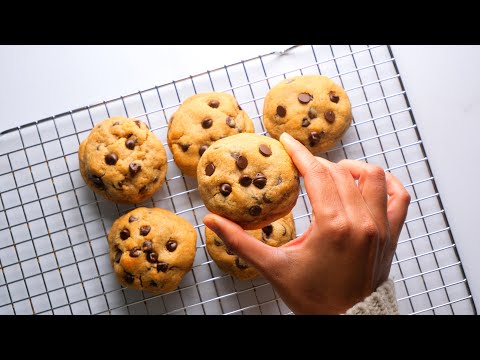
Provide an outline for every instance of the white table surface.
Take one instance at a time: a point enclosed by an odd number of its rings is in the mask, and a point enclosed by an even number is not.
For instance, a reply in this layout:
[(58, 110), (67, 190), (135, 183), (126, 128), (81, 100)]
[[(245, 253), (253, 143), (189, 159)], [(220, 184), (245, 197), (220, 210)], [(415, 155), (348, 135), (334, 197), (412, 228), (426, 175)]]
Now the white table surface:
[[(66, 111), (147, 88), (264, 53), (285, 49), (288, 45), (270, 45), (238, 46), (0, 46), (0, 131)], [(476, 182), (479, 176), (477, 135), (480, 131), (480, 46), (392, 46), (393, 50), (429, 159), (477, 308), (480, 309), (480, 242), (477, 231), (480, 197)]]

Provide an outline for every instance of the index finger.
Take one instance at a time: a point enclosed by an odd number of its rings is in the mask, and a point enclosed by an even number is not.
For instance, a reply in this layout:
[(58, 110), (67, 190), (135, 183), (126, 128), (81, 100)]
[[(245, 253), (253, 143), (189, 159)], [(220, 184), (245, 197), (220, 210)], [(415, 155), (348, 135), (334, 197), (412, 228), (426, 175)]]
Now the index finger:
[(335, 184), (327, 166), (317, 160), (308, 149), (290, 135), (284, 132), (280, 137), (280, 141), (283, 145), (300, 173), (304, 178), (305, 187), (312, 206), (318, 217), (321, 210), (330, 207), (337, 209), (344, 209)]

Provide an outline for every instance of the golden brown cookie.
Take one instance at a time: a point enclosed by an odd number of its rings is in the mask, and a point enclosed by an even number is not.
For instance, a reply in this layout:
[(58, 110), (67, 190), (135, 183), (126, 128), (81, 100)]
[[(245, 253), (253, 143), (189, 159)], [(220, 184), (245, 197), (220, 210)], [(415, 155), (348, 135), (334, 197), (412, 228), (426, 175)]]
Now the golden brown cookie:
[(240, 133), (254, 133), (254, 126), (252, 121), (246, 113), (241, 109), (236, 100), (232, 95), (225, 93), (212, 92), (194, 95), (186, 99), (170, 119), (168, 130), (168, 144), (173, 155), (175, 162), (185, 175), (196, 177), (197, 164), (204, 151), (216, 140)]
[(268, 92), (265, 99), (263, 113), (266, 129), (273, 138), (278, 139), (283, 132), (287, 132), (307, 147), (313, 154), (328, 151), (340, 140), (351, 125), (352, 115), (351, 105), (347, 95), (343, 88), (327, 77), (318, 75), (304, 75), (283, 80)]
[(184, 219), (166, 210), (158, 208), (146, 208), (142, 207), (133, 210), (116, 220), (113, 224), (108, 236), (111, 262), (119, 282), (125, 287), (157, 293), (165, 293), (176, 289), (187, 272), (191, 270), (196, 251), (196, 243), (197, 233), (191, 224)]
[(245, 229), (251, 230), (261, 228), (288, 214), (295, 205), (299, 194), (299, 180), (298, 171), (280, 142), (272, 138), (256, 134), (238, 134), (219, 140), (206, 150), (199, 162), (197, 171), (198, 189), (207, 209), (211, 212), (227, 218), (237, 223)]
[[(220, 269), (238, 279), (243, 280), (251, 280), (256, 278), (260, 275), (256, 269), (247, 263), (226, 247), (225, 243), (211, 230), (207, 227), (205, 227), (206, 246), (207, 250), (211, 257)], [(296, 237), (295, 226), (292, 213), (289, 213), (288, 215), (268, 225), (261, 229), (253, 230), (248, 230), (247, 233), (270, 246), (279, 247), (285, 244)]]
[(166, 153), (162, 144), (142, 121), (119, 116), (107, 119), (96, 125), (85, 140), (80, 144), (78, 155), (81, 175), (89, 187), (98, 194), (112, 201), (120, 203), (139, 203), (152, 196), (161, 186), (165, 179), (167, 168)]

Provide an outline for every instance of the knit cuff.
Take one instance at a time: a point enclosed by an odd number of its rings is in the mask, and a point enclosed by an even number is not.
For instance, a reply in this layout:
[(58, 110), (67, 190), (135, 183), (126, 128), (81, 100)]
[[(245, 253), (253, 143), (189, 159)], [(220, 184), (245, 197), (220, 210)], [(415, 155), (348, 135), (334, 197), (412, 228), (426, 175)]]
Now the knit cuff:
[(347, 309), (346, 315), (399, 315), (393, 280), (389, 279), (376, 289), (376, 291), (362, 301), (358, 303), (348, 310)]

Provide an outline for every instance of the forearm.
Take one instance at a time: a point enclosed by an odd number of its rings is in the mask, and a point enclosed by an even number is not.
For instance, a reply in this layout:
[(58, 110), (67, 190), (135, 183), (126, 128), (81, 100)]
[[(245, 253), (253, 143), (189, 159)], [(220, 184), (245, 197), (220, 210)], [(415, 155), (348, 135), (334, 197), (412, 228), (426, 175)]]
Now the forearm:
[(398, 307), (395, 294), (395, 290), (393, 281), (389, 279), (376, 289), (376, 291), (362, 301), (358, 303), (348, 310), (347, 309), (346, 315), (399, 315)]

